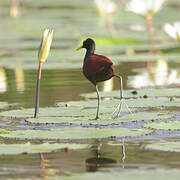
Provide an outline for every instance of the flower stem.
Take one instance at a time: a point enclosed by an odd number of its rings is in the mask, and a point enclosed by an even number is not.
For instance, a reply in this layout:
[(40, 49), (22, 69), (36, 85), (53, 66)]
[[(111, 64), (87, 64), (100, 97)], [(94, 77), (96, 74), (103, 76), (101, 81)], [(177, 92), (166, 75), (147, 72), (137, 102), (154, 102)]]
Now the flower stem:
[(149, 40), (150, 46), (149, 52), (152, 53), (154, 52), (153, 46), (154, 44), (154, 40), (152, 28), (152, 16), (151, 15), (147, 15), (146, 18), (146, 23), (147, 31), (149, 36)]
[(39, 109), (39, 100), (40, 86), (41, 73), (42, 69), (42, 63), (39, 63), (38, 74), (37, 78), (36, 93), (35, 108), (34, 118), (37, 118), (38, 117)]
[(117, 33), (113, 23), (111, 17), (108, 16), (110, 15), (107, 15), (105, 16), (106, 20), (105, 18), (107, 26), (109, 30), (109, 32), (110, 32), (112, 37), (115, 37)]

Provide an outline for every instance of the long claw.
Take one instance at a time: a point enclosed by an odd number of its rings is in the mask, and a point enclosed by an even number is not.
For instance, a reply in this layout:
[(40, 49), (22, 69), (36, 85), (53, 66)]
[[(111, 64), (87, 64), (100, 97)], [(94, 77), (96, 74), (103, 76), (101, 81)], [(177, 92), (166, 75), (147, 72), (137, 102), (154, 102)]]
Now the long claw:
[[(132, 114), (132, 113), (127, 104), (125, 101), (126, 100), (122, 98), (120, 101), (119, 105), (117, 106), (112, 114), (113, 119), (120, 117), (120, 116), (122, 109), (123, 104), (125, 104), (126, 109)], [(117, 113), (116, 114), (116, 112), (117, 112)]]
[[(115, 109), (113, 113), (112, 114), (112, 118), (114, 119), (120, 116), (120, 115), (122, 108), (122, 99), (121, 99), (119, 104), (118, 105)], [(117, 113), (116, 114), (116, 112), (117, 112)]]
[(126, 107), (126, 109), (131, 113), (129, 114), (133, 114), (129, 107), (128, 106), (125, 100), (124, 99), (124, 103)]

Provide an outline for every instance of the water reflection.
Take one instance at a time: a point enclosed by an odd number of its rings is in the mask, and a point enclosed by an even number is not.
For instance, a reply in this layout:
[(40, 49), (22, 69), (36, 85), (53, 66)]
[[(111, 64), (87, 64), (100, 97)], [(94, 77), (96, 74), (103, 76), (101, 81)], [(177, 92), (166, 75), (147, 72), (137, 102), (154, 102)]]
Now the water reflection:
[(45, 159), (43, 153), (39, 153), (40, 161), (41, 176), (42, 179), (49, 179), (51, 177), (56, 175), (56, 171), (54, 169), (50, 168), (50, 166), (49, 161)]
[(7, 80), (6, 73), (3, 67), (0, 67), (0, 93), (5, 93), (7, 90)]
[(11, 0), (10, 13), (10, 17), (14, 19), (16, 19), (19, 15), (20, 14), (19, 11), (19, 4), (20, 4), (19, 0)]
[(44, 158), (43, 153), (39, 153), (40, 159), (40, 167), (41, 169), (45, 169), (48, 165), (45, 159)]
[(126, 157), (126, 151), (124, 139), (122, 140), (122, 144), (117, 143), (113, 144), (115, 143), (110, 141), (109, 140), (108, 145), (110, 145), (113, 150), (114, 146), (121, 146), (121, 160), (122, 168), (124, 168), (125, 161)]
[(111, 79), (103, 82), (103, 91), (108, 92), (112, 91), (114, 87), (114, 80), (112, 77)]
[(16, 85), (16, 90), (21, 93), (25, 90), (24, 79), (24, 70), (21, 68), (18, 68), (14, 69), (14, 70)]
[(122, 168), (124, 168), (124, 164), (126, 156), (125, 151), (126, 151), (124, 141), (124, 140), (123, 138), (122, 149), (121, 153), (122, 157)]
[(180, 76), (177, 69), (170, 69), (166, 60), (160, 59), (154, 64), (156, 65), (151, 67), (153, 68), (148, 68), (144, 70), (140, 70), (140, 72), (138, 75), (132, 76), (129, 78), (128, 83), (129, 86), (135, 88), (140, 88), (152, 86), (152, 87), (161, 86), (166, 86), (174, 84), (175, 85), (179, 85), (180, 83)]
[(97, 141), (92, 145), (90, 149), (92, 157), (86, 159), (86, 170), (90, 172), (94, 172), (99, 170), (99, 168), (104, 167), (108, 167), (113, 166), (119, 163), (122, 164), (122, 168), (124, 168), (124, 164), (126, 156), (125, 151), (126, 150), (125, 148), (124, 139), (122, 143), (123, 144), (113, 144), (113, 142), (109, 142), (108, 145), (107, 147), (107, 145)]
[[(43, 76), (41, 83), (41, 97), (40, 106), (51, 106), (58, 102), (79, 100), (82, 98), (78, 95), (85, 93), (94, 92), (94, 87), (82, 76), (81, 69), (73, 70), (48, 70), (44, 69)], [(173, 63), (166, 64), (168, 63), (164, 60), (160, 60), (153, 64), (151, 69), (146, 70), (146, 64), (141, 62), (131, 63), (123, 63), (120, 65), (115, 67), (116, 74), (123, 74), (123, 85), (124, 89), (129, 88), (138, 88), (151, 86), (176, 85), (180, 85), (180, 75), (177, 68), (177, 64)], [(24, 70), (20, 68), (13, 69), (13, 70), (0, 67), (0, 97), (1, 101), (7, 101), (10, 103), (16, 103), (23, 104), (23, 107), (34, 107), (34, 100), (36, 80), (37, 74), (36, 70)], [(115, 79), (111, 79), (111, 80), (103, 82), (99, 84), (100, 91), (106, 91), (119, 90), (119, 81)]]
[(86, 159), (86, 170), (90, 172), (93, 172), (98, 171), (98, 170), (100, 167), (104, 167), (111, 164), (115, 164), (118, 162), (114, 159), (103, 157), (104, 156), (101, 152), (101, 150), (102, 144), (98, 142), (96, 143), (98, 144), (94, 144), (91, 148), (91, 150), (93, 157)]

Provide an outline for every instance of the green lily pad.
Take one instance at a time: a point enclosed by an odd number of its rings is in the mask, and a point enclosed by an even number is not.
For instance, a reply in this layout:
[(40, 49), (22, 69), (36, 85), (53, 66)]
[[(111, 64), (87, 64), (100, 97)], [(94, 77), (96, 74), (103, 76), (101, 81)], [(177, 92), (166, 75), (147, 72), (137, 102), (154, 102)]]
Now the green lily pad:
[(117, 45), (134, 45), (132, 44), (136, 45), (142, 43), (143, 43), (143, 42), (137, 39), (129, 38), (118, 37), (114, 38), (115, 37), (94, 37), (94, 39), (97, 45), (102, 46)]
[[(51, 122), (53, 121), (63, 123), (68, 123), (74, 120), (81, 120), (77, 123), (83, 122), (81, 121), (86, 120), (92, 119), (95, 117), (97, 105), (97, 100), (88, 100), (86, 101), (75, 101), (64, 103), (57, 103), (57, 107), (48, 107), (40, 108), (39, 110), (40, 114), (39, 112), (40, 121), (45, 123), (46, 120), (49, 119), (48, 121)], [(131, 110), (133, 111), (134, 109), (143, 108), (164, 107), (180, 107), (180, 98), (174, 98), (171, 102), (169, 98), (167, 98), (161, 97), (163, 98), (146, 98), (130, 99), (126, 99), (126, 102)], [(102, 118), (102, 120), (110, 120), (111, 118), (112, 113), (115, 109), (119, 103), (119, 99), (114, 99), (110, 100), (104, 100), (100, 101), (100, 115)], [(31, 119), (28, 118), (32, 118), (34, 113), (34, 108), (29, 108), (31, 109), (12, 110), (8, 111), (0, 112), (0, 116), (15, 118), (23, 118), (30, 119), (27, 121), (35, 121)], [(128, 112), (124, 104), (122, 110), (124, 112)], [(129, 119), (136, 120), (141, 117), (139, 115), (138, 118), (129, 117), (131, 118)], [(57, 117), (55, 118), (48, 118), (46, 117)]]
[(129, 107), (140, 108), (146, 108), (163, 107), (180, 107), (180, 98), (175, 98), (171, 101), (169, 98), (165, 98), (164, 97), (160, 98), (143, 98), (133, 99), (129, 99), (126, 101), (129, 106)]
[[(124, 97), (129, 98), (136, 97), (143, 97), (145, 94), (148, 97), (180, 97), (180, 93), (179, 88), (168, 88), (152, 89), (148, 88), (148, 89), (129, 90), (124, 90)], [(109, 92), (100, 92), (100, 96), (103, 98), (108, 97), (112, 98), (119, 97), (119, 91), (113, 91)], [(83, 97), (90, 98), (96, 98), (97, 96), (95, 92), (92, 93), (82, 94)]]
[(100, 119), (96, 120), (91, 120), (95, 117), (94, 116), (80, 117), (40, 117), (37, 119), (32, 118), (26, 119), (26, 121), (31, 123), (38, 124), (53, 124), (57, 123), (69, 125), (69, 124), (73, 124), (92, 125), (103, 125), (114, 124), (118, 124), (124, 122), (129, 122), (138, 121), (145, 120), (143, 121), (149, 120), (162, 119), (166, 119), (171, 118), (171, 114), (152, 112), (138, 112), (136, 113), (123, 115), (117, 118), (113, 119), (111, 114), (108, 114), (100, 115)]
[[(82, 117), (94, 115), (95, 117), (96, 110), (96, 106), (93, 108), (87, 108), (69, 107), (50, 107), (40, 108), (39, 111), (39, 117)], [(34, 109), (32, 108), (28, 109), (16, 110), (5, 111), (0, 113), (0, 116), (15, 118), (22, 118), (33, 117), (34, 111)], [(108, 108), (101, 108), (101, 110), (105, 113), (112, 113), (112, 109)]]
[(143, 129), (137, 129), (117, 128), (109, 128), (105, 129), (93, 128), (87, 128), (77, 127), (75, 128), (62, 128), (50, 130), (23, 130), (11, 131), (11, 133), (7, 134), (1, 134), (0, 132), (0, 137), (11, 138), (23, 140), (26, 139), (32, 140), (33, 139), (54, 139), (58, 140), (77, 139), (93, 139), (117, 137), (122, 137), (131, 136), (129, 137), (138, 136), (142, 136), (147, 134), (151, 132), (151, 130)]
[(159, 141), (161, 142), (156, 142), (149, 144), (148, 143), (145, 147), (145, 149), (150, 150), (165, 151), (176, 152), (180, 152), (180, 142), (174, 141), (176, 142), (171, 141), (173, 142), (169, 141)]
[(180, 130), (180, 121), (168, 121), (170, 122), (166, 122), (154, 123), (148, 124), (143, 127), (148, 128), (156, 130)]
[[(139, 108), (158, 107), (162, 107), (160, 106), (167, 107), (180, 107), (180, 98), (171, 98), (165, 97), (166, 95), (166, 93), (162, 94), (158, 99), (157, 96), (152, 94), (146, 95), (145, 92), (143, 96), (141, 96), (139, 93), (139, 96), (131, 94), (132, 90), (129, 94), (129, 97), (127, 94), (128, 99), (125, 100), (129, 107), (134, 108)], [(67, 103), (70, 107), (74, 107), (89, 108), (94, 108), (94, 110), (97, 106), (97, 100), (93, 100), (89, 99), (85, 101), (75, 101), (67, 102)], [(102, 109), (110, 108), (113, 110), (118, 105), (120, 101), (117, 99), (104, 99), (100, 101), (100, 106)], [(63, 103), (58, 103), (56, 104), (60, 106)], [(103, 98), (110, 96), (105, 96), (106, 94), (105, 92)], [(168, 94), (171, 95), (174, 97), (172, 93)], [(137, 98), (131, 98), (133, 97), (131, 96), (137, 97)], [(128, 109), (122, 109), (126, 111)], [(139, 98), (138, 97), (142, 97), (141, 98)], [(178, 96), (180, 95), (175, 95)], [(109, 94), (111, 94), (110, 92)], [(106, 113), (105, 111), (104, 113)], [(113, 95), (113, 92), (112, 93)]]
[(29, 143), (23, 144), (0, 144), (0, 155), (14, 155), (27, 153), (30, 154), (35, 153), (39, 153), (52, 152), (62, 150), (67, 148), (68, 149), (76, 150), (77, 149), (83, 149), (88, 148), (88, 144), (70, 144), (66, 143), (62, 144), (55, 143), (51, 144), (50, 143), (36, 144), (32, 144), (28, 142)]

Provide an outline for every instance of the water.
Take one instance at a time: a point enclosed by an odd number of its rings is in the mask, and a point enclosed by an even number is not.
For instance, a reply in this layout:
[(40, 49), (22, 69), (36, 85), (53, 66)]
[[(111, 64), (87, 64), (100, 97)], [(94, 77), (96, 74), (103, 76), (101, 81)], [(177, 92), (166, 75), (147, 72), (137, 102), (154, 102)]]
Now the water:
[[(83, 75), (81, 69), (84, 51), (77, 55), (74, 50), (80, 41), (80, 37), (89, 35), (96, 36), (108, 36), (109, 33), (102, 21), (96, 14), (96, 11), (92, 1), (55, 1), (24, 1), (21, 5), (21, 13), (17, 20), (12, 20), (9, 16), (9, 3), (1, 0), (1, 10), (0, 16), (2, 24), (0, 43), (0, 101), (7, 102), (12, 105), (4, 108), (6, 109), (29, 108), (34, 107), (36, 78), (37, 74), (37, 49), (39, 45), (40, 30), (47, 26), (55, 28), (55, 40), (53, 46), (52, 53), (49, 58), (43, 69), (41, 84), (40, 103), (40, 107), (54, 106), (57, 102), (61, 102), (77, 100), (84, 100), (80, 95), (84, 93), (94, 92), (95, 88)], [(122, 143), (122, 138), (112, 142), (105, 140), (101, 141), (93, 140), (89, 142), (89, 149), (72, 151), (72, 150), (50, 153), (36, 154), (6, 155), (0, 156), (0, 176), (2, 179), (9, 178), (23, 178), (28, 177), (33, 179), (39, 177), (43, 178), (50, 177), (57, 175), (67, 175), (71, 173), (76, 173), (102, 171), (106, 171), (110, 169), (117, 171), (123, 171), (123, 169), (129, 169), (146, 168), (148, 169), (161, 168), (167, 169), (180, 168), (179, 153), (153, 151), (144, 149), (143, 146), (150, 141), (170, 138), (174, 141), (178, 140), (180, 133), (178, 132), (169, 133), (159, 132), (150, 135), (144, 138), (132, 138)], [(124, 89), (129, 89), (147, 87), (180, 87), (179, 67), (179, 63), (178, 59), (174, 61), (166, 61), (162, 59), (152, 62), (152, 68), (148, 69), (147, 63), (138, 60), (134, 62), (123, 62), (115, 66), (116, 73), (122, 75)], [(129, 38), (136, 37), (148, 44), (146, 33), (126, 32), (129, 25), (133, 22), (134, 16), (130, 15), (123, 19), (120, 10), (114, 18), (118, 32), (121, 37), (125, 36)], [(117, 46), (108, 46), (97, 48), (97, 51), (102, 53), (106, 52), (111, 58), (116, 57), (120, 58), (129, 47), (121, 45), (119, 51)], [(1, 117), (1, 128), (12, 129), (22, 129), (33, 128), (37, 125), (29, 126), (22, 120), (21, 122), (8, 120)], [(104, 91), (119, 90), (119, 81), (114, 79), (111, 81), (99, 84), (100, 91)], [(162, 21), (158, 22), (156, 18), (154, 24), (156, 28), (163, 24), (166, 19), (164, 15), (165, 11), (161, 11), (159, 16)], [(170, 41), (165, 35), (157, 29), (157, 42)], [(174, 14), (170, 5), (168, 5), (170, 15), (168, 18), (169, 21), (175, 20)], [(1, 142), (8, 143), (25, 142), (5, 139), (1, 138)], [(180, 120), (179, 116), (178, 109), (168, 109), (176, 112), (176, 120)], [(137, 23), (143, 24), (143, 18), (137, 17)], [(42, 143), (43, 141), (36, 140), (35, 143)], [(129, 46), (136, 50), (136, 45)], [(111, 146), (107, 144), (111, 144), (109, 143), (118, 145)], [(146, 48), (143, 52), (148, 54)], [(46, 161), (42, 161), (42, 155)], [(174, 0), (172, 4), (177, 2)], [(40, 126), (38, 128), (45, 128)]]

